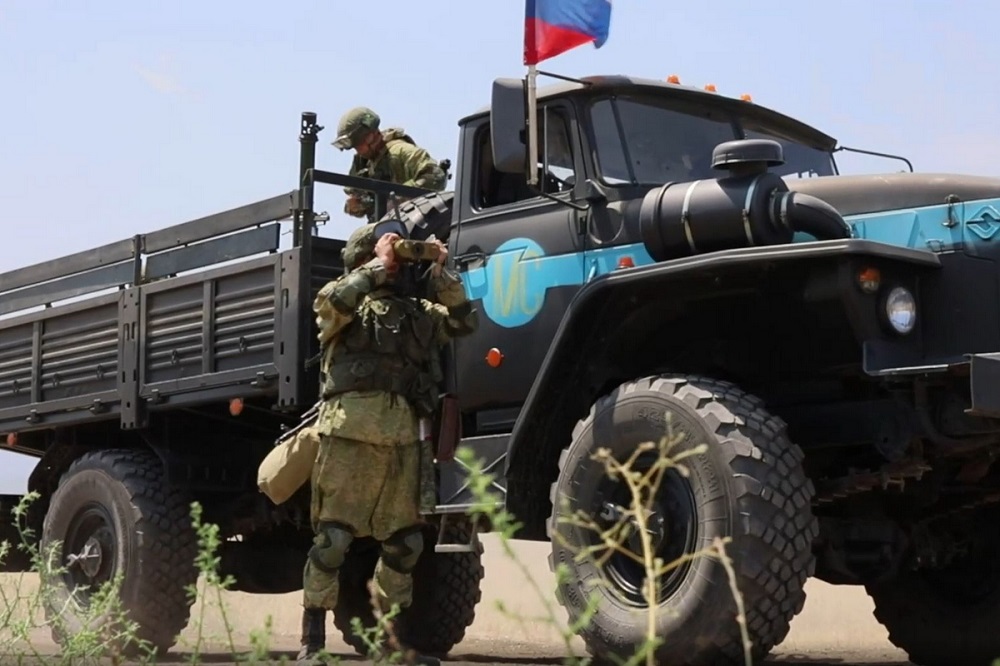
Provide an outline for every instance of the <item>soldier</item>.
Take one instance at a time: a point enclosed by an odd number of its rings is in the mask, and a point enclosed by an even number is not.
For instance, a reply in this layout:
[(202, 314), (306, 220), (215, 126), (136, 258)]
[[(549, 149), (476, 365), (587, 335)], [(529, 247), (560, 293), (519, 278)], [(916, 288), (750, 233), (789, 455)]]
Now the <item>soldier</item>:
[[(304, 606), (301, 663), (306, 663), (325, 646), (325, 611), (334, 609), (338, 600), (338, 571), (353, 540), (370, 535), (380, 542), (381, 552), (374, 574), (376, 595), (384, 613), (395, 603), (405, 609), (412, 601), (412, 572), (424, 547), (421, 510), (427, 510), (426, 479), (419, 435), (419, 419), (430, 417), (437, 408), (441, 371), (436, 362), (439, 350), (450, 338), (475, 332), (479, 317), (466, 297), (460, 277), (444, 268), (447, 252), (439, 240), (441, 253), (427, 281), (432, 300), (415, 297), (391, 245), (401, 237), (391, 232), (375, 237), (376, 224), (368, 224), (353, 232), (342, 252), (346, 274), (324, 285), (313, 302), (322, 353), (321, 378), (322, 399), (317, 426), (321, 440), (312, 476), (311, 521), (316, 535), (304, 569)], [(422, 663), (437, 663), (432, 657)]]
[[(391, 128), (383, 132), (379, 130), (380, 117), (368, 107), (356, 107), (345, 113), (340, 119), (337, 138), (331, 143), (342, 151), (353, 147), (356, 152), (348, 175), (359, 176), (410, 186), (442, 191), (447, 183), (447, 174), (440, 164), (432, 159), (428, 152), (418, 146), (401, 128)], [(374, 204), (368, 193), (350, 188), (345, 188), (348, 197), (344, 209), (345, 213), (357, 217), (367, 217), (370, 222), (374, 222)], [(397, 197), (397, 201), (404, 201), (405, 197)]]

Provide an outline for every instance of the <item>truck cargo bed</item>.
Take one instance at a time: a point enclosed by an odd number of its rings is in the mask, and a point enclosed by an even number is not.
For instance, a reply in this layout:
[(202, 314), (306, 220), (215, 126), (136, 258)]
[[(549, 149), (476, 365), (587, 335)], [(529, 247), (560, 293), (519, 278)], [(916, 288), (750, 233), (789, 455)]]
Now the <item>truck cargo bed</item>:
[[(343, 241), (313, 237), (307, 245), (278, 252), (281, 224), (268, 222), (292, 215), (295, 193), (276, 198), (183, 225), (42, 264), (0, 275), (0, 315), (44, 305), (43, 309), (0, 320), (0, 434), (113, 419), (125, 429), (141, 428), (148, 411), (236, 398), (273, 398), (273, 406), (294, 410), (315, 400), (315, 385), (302, 362), (317, 352), (310, 304), (319, 287), (342, 271), (339, 254)], [(53, 301), (79, 297), (110, 289), (118, 290), (54, 306)], [(134, 251), (134, 247), (159, 249), (152, 255)], [(206, 270), (174, 275), (207, 266)]]

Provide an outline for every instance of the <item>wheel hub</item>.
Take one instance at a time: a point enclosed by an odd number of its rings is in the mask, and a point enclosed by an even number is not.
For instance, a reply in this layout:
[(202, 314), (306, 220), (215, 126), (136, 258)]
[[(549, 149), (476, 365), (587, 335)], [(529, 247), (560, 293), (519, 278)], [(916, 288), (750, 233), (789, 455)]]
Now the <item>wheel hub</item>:
[(67, 559), (68, 566), (78, 565), (85, 575), (91, 579), (95, 578), (100, 570), (101, 565), (103, 561), (103, 552), (100, 541), (92, 535), (86, 542), (81, 550), (78, 554), (70, 554)]
[[(635, 515), (629, 515), (628, 520), (631, 531), (625, 542), (630, 550), (640, 556), (643, 551), (643, 538), (641, 534), (643, 530), (649, 535), (653, 552), (659, 551), (665, 544), (667, 532), (667, 519), (662, 508), (655, 501), (652, 509), (643, 508), (644, 521), (640, 521)], [(608, 526), (621, 521), (628, 513), (628, 509), (620, 505), (605, 502), (600, 517)]]
[(115, 550), (116, 538), (112, 519), (105, 507), (95, 504), (90, 504), (81, 508), (70, 522), (64, 542), (66, 578), (70, 588), (97, 588), (111, 580), (115, 566)]
[[(663, 477), (655, 495), (651, 498), (642, 498), (643, 521), (628, 512), (632, 504), (629, 491), (624, 484), (607, 480), (599, 491), (601, 511), (598, 516), (597, 526), (604, 531), (613, 530), (614, 534), (621, 535), (627, 530), (626, 537), (617, 536), (622, 548), (630, 551), (631, 555), (620, 552), (605, 556), (604, 573), (627, 602), (638, 607), (647, 607), (647, 588), (642, 529), (646, 532), (653, 558), (661, 558), (663, 565), (669, 565), (683, 555), (694, 552), (697, 524), (694, 499), (685, 480), (673, 471), (668, 471)], [(689, 564), (685, 563), (662, 573), (659, 577), (659, 602), (674, 593), (687, 572)], [(601, 537), (595, 534), (590, 537), (595, 544)]]

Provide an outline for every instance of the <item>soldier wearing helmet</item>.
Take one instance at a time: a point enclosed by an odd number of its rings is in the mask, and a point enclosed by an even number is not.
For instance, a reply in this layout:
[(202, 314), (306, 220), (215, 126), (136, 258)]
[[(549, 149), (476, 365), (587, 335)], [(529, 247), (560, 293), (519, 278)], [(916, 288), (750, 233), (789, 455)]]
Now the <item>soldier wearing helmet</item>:
[[(412, 138), (399, 128), (391, 128), (380, 132), (380, 116), (367, 107), (356, 107), (346, 112), (339, 121), (336, 138), (331, 144), (341, 150), (354, 149), (355, 154), (349, 174), (410, 186), (440, 191), (446, 186), (447, 176), (440, 164), (432, 158), (426, 150), (416, 145)], [(344, 208), (345, 213), (357, 217), (367, 217), (372, 223), (374, 212), (373, 200), (367, 193), (347, 187), (348, 198)]]
[[(373, 577), (381, 611), (385, 612), (396, 604), (405, 609), (412, 601), (412, 572), (425, 548), (423, 532), (426, 523), (421, 514), (432, 511), (436, 503), (432, 453), (420, 438), (420, 421), (436, 414), (442, 379), (439, 351), (450, 339), (476, 331), (478, 317), (466, 295), (460, 276), (444, 268), (448, 249), (438, 240), (441, 254), (431, 268), (426, 299), (399, 288), (400, 266), (392, 245), (401, 235), (382, 231), (398, 221), (364, 225), (351, 234), (342, 252), (346, 273), (323, 286), (313, 302), (321, 351), (321, 404), (316, 426), (320, 441), (311, 479), (311, 521), (315, 536), (303, 573), (303, 633), (299, 664), (310, 664), (325, 645), (325, 613), (338, 607), (339, 570), (354, 539), (372, 537), (382, 545)], [(433, 657), (418, 657), (418, 663), (439, 664)]]

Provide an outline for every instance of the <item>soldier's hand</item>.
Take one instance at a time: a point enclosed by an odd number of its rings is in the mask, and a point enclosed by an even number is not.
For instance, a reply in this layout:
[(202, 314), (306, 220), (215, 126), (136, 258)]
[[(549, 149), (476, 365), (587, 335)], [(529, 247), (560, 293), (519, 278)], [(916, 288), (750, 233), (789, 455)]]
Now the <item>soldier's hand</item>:
[(375, 246), (375, 254), (377, 258), (381, 259), (388, 273), (394, 273), (397, 266), (393, 245), (395, 241), (400, 239), (400, 235), (393, 233), (384, 233), (378, 240)]
[(439, 249), (439, 254), (432, 268), (432, 273), (435, 277), (440, 275), (443, 267), (447, 261), (448, 253), (447, 246), (440, 240), (436, 238), (431, 238), (428, 242), (435, 244)]

